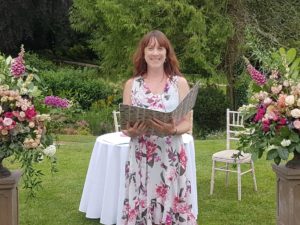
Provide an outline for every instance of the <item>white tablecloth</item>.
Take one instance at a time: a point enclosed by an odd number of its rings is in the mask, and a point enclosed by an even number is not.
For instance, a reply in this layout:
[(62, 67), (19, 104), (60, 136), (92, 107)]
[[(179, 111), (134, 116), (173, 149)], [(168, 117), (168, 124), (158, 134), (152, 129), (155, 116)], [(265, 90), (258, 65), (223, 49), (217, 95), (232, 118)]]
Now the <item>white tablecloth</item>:
[[(79, 208), (80, 212), (85, 212), (87, 218), (100, 218), (100, 223), (109, 225), (112, 224), (119, 224), (121, 218), (123, 201), (125, 194), (125, 165), (128, 155), (129, 146), (128, 143), (130, 139), (119, 132), (115, 133), (109, 133), (98, 137), (94, 146), (89, 165), (84, 186)], [(183, 141), (187, 150), (188, 163), (187, 166), (187, 175), (191, 182), (192, 189), (193, 209), (193, 213), (197, 218), (198, 210), (197, 197), (196, 174), (195, 157), (194, 140), (192, 136), (184, 133), (183, 137)]]

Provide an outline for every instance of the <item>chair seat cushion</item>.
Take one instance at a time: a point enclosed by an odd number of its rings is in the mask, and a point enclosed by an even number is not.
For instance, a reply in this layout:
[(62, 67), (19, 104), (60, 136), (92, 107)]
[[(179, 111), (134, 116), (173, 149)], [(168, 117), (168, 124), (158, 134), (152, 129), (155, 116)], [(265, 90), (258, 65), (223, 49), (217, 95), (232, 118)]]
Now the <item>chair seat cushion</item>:
[(224, 151), (220, 151), (213, 154), (212, 157), (213, 160), (218, 161), (230, 163), (247, 163), (251, 161), (251, 154), (249, 153), (243, 153), (242, 151), (242, 156), (239, 156), (239, 158), (234, 159), (233, 155), (238, 153), (240, 151), (236, 150), (222, 150)]

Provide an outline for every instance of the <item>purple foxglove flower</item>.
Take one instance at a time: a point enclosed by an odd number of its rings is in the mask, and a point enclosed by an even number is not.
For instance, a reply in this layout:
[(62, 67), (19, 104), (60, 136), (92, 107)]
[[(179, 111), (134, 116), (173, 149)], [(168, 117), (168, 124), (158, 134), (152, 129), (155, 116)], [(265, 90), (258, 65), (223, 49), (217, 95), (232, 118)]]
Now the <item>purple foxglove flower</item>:
[(261, 86), (265, 84), (266, 82), (266, 78), (261, 72), (257, 70), (249, 63), (247, 66), (247, 70), (249, 74), (250, 74), (252, 78), (257, 84)]
[(21, 75), (25, 73), (25, 67), (23, 58), (20, 56), (16, 57), (18, 58), (13, 59), (13, 61), (11, 67), (11, 71), (10, 71), (13, 76), (17, 78), (21, 76)]
[(21, 50), (19, 54), (18, 53), (18, 57), (14, 58), (11, 65), (11, 69), (10, 71), (12, 75), (16, 78), (20, 77), (21, 75), (25, 73), (24, 57), (25, 50), (24, 49), (23, 45), (21, 45)]

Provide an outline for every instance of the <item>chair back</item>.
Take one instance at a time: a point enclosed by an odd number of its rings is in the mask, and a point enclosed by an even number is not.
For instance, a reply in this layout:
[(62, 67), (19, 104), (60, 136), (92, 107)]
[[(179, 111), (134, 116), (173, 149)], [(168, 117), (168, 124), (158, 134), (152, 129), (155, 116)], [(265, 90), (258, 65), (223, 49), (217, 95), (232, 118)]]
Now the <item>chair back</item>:
[(120, 130), (120, 126), (119, 122), (120, 118), (120, 112), (115, 110), (113, 110), (112, 114), (113, 112), (113, 118), (114, 122), (115, 132), (119, 132)]
[(241, 112), (236, 111), (232, 111), (229, 109), (227, 109), (226, 112), (226, 149), (229, 150), (231, 146), (230, 147), (230, 142), (233, 140), (238, 141), (239, 139), (239, 135), (244, 129), (244, 119), (242, 114), (241, 113)]

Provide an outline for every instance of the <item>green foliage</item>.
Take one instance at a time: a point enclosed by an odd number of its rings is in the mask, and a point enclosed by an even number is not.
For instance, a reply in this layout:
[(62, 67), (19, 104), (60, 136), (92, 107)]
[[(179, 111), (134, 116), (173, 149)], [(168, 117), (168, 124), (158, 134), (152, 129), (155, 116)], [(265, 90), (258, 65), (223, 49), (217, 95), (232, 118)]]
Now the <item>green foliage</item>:
[(203, 138), (213, 131), (217, 131), (225, 129), (226, 115), (226, 108), (229, 108), (229, 103), (223, 91), (219, 88), (214, 85), (209, 85), (201, 88), (200, 87), (194, 110), (194, 131), (195, 135)]
[(33, 68), (35, 68), (40, 71), (46, 71), (50, 70), (55, 71), (58, 69), (58, 66), (53, 63), (52, 61), (48, 60), (42, 56), (32, 52), (26, 52), (25, 55), (26, 59), (26, 63), (30, 65)]
[(275, 48), (277, 49), (280, 47), (284, 46), (288, 48), (295, 47), (300, 52), (300, 34), (299, 30), (300, 24), (300, 5), (298, 0), (285, 0), (281, 1), (265, 0), (254, 1), (250, 0), (246, 0), (245, 3), (247, 7), (248, 15), (249, 17), (247, 22), (252, 28), (254, 32), (261, 40), (265, 49)]
[(119, 100), (120, 89), (119, 84), (112, 83), (100, 78), (97, 78), (97, 70), (91, 69), (77, 69), (63, 68), (57, 71), (43, 71), (42, 76), (46, 83), (48, 87), (49, 94), (58, 95), (74, 101), (79, 103), (83, 110), (86, 110), (90, 108), (93, 102), (95, 102), (101, 99), (105, 99), (109, 96), (114, 96), (114, 102), (118, 102)]
[(76, 30), (81, 32), (90, 34), (90, 45), (99, 57), (102, 69), (105, 75), (122, 76), (125, 74), (129, 74), (132, 68), (131, 57), (139, 39), (147, 32), (154, 29), (158, 29), (162, 31), (169, 37), (182, 64), (182, 69), (184, 73), (191, 74), (199, 74), (204, 77), (209, 77), (216, 73), (219, 66), (222, 60), (222, 54), (225, 48), (227, 39), (231, 36), (233, 31), (231, 23), (225, 14), (226, 0), (221, 0), (216, 3), (208, 1), (198, 1), (194, 3), (190, 3), (184, 0), (173, 1), (159, 0), (155, 1), (133, 0), (124, 1), (114, 0), (110, 1), (102, 0), (75, 0), (70, 15), (72, 27)]

